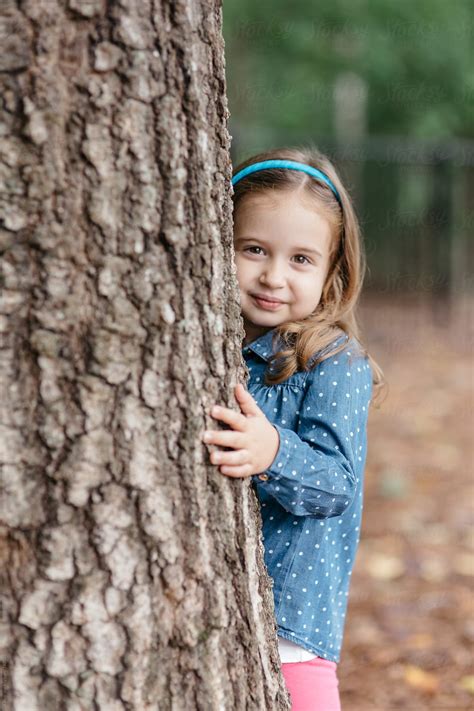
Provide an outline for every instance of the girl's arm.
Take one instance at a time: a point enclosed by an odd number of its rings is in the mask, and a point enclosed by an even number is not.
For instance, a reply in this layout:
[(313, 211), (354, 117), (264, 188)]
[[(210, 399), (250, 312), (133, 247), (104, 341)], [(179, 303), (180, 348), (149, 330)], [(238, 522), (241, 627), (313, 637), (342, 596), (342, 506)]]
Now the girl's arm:
[(367, 358), (359, 356), (350, 363), (347, 354), (343, 351), (323, 362), (308, 375), (306, 392), (300, 406), (297, 432), (272, 422), (279, 435), (279, 447), (273, 462), (264, 474), (256, 474), (251, 478), (265, 491), (277, 500), (286, 510), (295, 515), (325, 518), (341, 515), (352, 503), (358, 483), (357, 472), (362, 472), (366, 453), (366, 429), (369, 405), (372, 392), (372, 371)]

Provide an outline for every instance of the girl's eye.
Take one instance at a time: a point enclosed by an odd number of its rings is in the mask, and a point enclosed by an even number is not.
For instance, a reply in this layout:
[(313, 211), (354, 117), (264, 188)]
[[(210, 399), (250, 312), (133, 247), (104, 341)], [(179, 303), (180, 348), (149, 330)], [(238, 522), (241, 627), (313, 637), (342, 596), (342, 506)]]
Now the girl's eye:
[[(301, 255), (295, 255), (295, 257), (300, 257), (307, 261), (304, 262), (297, 262), (300, 264), (311, 264), (311, 260), (309, 260), (305, 255), (299, 254)], [(244, 249), (244, 251), (255, 250), (255, 249), (259, 250), (263, 249), (259, 246), (255, 245), (256, 246), (251, 246)]]

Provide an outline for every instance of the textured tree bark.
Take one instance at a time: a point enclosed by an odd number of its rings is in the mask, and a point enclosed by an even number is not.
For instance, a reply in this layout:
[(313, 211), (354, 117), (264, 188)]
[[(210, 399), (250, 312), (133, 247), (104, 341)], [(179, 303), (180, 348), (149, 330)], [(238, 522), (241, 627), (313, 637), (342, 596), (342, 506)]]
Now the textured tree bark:
[(242, 325), (232, 253), (229, 144), (220, 3), (215, 0), (62, 0), (3, 0), (0, 11), (0, 72), (2, 107), (0, 152), (2, 285), (0, 316), (0, 458), (2, 465), (1, 537), (0, 542), (2, 635), (0, 643), (2, 709), (20, 711), (247, 709), (288, 709), (289, 703), (279, 665), (270, 581), (264, 568), (258, 504), (248, 480), (229, 480), (210, 465), (199, 434), (212, 423), (204, 409), (215, 401), (233, 406), (232, 386), (246, 375), (241, 355)]

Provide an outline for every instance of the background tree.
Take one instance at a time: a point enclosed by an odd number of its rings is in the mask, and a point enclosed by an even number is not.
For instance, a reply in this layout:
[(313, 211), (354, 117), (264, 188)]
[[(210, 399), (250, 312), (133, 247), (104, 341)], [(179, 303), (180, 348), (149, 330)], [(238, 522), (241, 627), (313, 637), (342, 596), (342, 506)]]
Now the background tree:
[(2, 284), (1, 315), (0, 457), (2, 464), (1, 613), (7, 632), (2, 638), (2, 709), (27, 710), (266, 709), (289, 708), (279, 666), (271, 589), (264, 568), (257, 502), (248, 480), (229, 480), (208, 463), (199, 435), (208, 424), (204, 409), (216, 400), (229, 406), (234, 384), (245, 376), (241, 350), (242, 329), (237, 285), (231, 254), (230, 164), (220, 3), (116, 0), (26, 0), (3, 2), (0, 19), (2, 122), (2, 142), (0, 147)]

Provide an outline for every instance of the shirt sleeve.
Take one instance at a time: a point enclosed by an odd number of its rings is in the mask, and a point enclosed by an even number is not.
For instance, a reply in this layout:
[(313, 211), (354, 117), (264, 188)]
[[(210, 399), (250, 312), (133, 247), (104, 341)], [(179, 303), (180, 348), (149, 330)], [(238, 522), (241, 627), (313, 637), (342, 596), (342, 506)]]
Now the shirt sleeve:
[(272, 422), (279, 435), (279, 448), (272, 464), (265, 472), (252, 477), (289, 512), (297, 516), (309, 516), (317, 518), (327, 518), (341, 515), (350, 505), (355, 495), (357, 483), (356, 461), (361, 460), (361, 450), (366, 448), (366, 430), (369, 406), (372, 390), (372, 370), (367, 357), (362, 354), (349, 361), (351, 352), (343, 351), (319, 364), (308, 376), (304, 395), (299, 406), (299, 417), (297, 431), (284, 428)]

